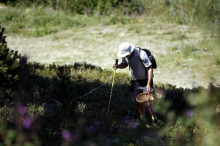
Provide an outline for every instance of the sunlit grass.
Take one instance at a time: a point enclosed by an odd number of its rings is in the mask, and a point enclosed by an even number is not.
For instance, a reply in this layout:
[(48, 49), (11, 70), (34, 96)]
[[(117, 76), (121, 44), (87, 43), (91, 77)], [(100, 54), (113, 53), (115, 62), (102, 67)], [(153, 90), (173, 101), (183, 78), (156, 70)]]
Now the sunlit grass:
[(90, 17), (86, 15), (73, 15), (66, 13), (62, 11), (56, 11), (51, 8), (40, 7), (36, 7), (34, 6), (30, 8), (28, 8), (18, 9), (10, 7), (4, 8), (5, 9), (0, 9), (0, 21), (2, 26), (7, 28), (7, 33), (14, 34), (20, 34), (28, 36), (42, 36), (55, 33), (61, 30), (67, 29), (71, 27), (85, 27), (85, 26), (93, 24), (98, 18), (94, 17)]

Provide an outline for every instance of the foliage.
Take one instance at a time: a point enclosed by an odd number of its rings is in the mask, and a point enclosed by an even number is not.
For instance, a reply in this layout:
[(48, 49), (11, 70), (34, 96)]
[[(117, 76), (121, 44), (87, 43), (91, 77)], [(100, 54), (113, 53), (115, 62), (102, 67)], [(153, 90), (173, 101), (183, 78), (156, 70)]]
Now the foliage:
[(210, 86), (208, 90), (200, 89), (189, 94), (185, 95), (185, 99), (187, 100), (189, 105), (191, 105), (191, 107), (186, 110), (183, 115), (177, 118), (173, 117), (170, 118), (170, 121), (163, 130), (164, 130), (164, 135), (166, 135), (169, 140), (168, 140), (170, 145), (174, 145), (177, 143), (183, 145), (181, 144), (200, 145), (218, 145), (219, 141), (218, 138), (220, 133), (218, 128), (219, 124), (219, 100), (215, 97), (218, 96), (220, 92), (219, 87), (214, 90), (212, 89), (216, 88), (211, 85)]
[[(101, 14), (106, 14), (119, 13), (127, 15), (134, 14), (143, 14), (145, 13), (150, 14), (154, 14), (158, 15), (158, 13), (167, 15), (168, 14), (173, 15), (175, 20), (182, 23), (195, 18), (199, 18), (195, 21), (204, 21), (201, 19), (205, 19), (205, 21), (210, 20), (213, 22), (217, 19), (219, 19), (219, 12), (220, 2), (217, 0), (207, 0), (205, 3), (201, 0), (194, 0), (196, 1), (186, 0), (173, 1), (167, 0), (157, 0), (159, 1), (149, 0), (146, 1), (144, 0), (91, 0), (84, 1), (78, 0), (65, 0), (61, 1), (45, 0), (44, 1), (40, 0), (35, 0), (34, 3), (36, 5), (43, 5), (53, 7), (54, 9), (58, 9), (70, 11), (74, 13), (83, 14), (93, 14), (97, 11)], [(29, 0), (11, 1), (9, 0), (4, 3), (13, 4), (18, 4), (26, 6), (31, 6), (34, 2)]]
[(93, 23), (95, 21), (94, 18), (91, 18), (87, 16), (75, 15), (73, 16), (63, 11), (56, 11), (50, 8), (40, 7), (36, 7), (34, 6), (30, 8), (18, 9), (14, 8), (0, 9), (0, 19), (1, 25), (3, 25), (7, 28), (7, 32), (10, 33), (21, 33), (24, 35), (41, 36), (57, 32), (60, 30), (66, 29), (73, 26), (78, 27), (84, 27), (88, 25)]
[[(193, 89), (185, 89), (179, 88), (169, 85), (157, 85), (158, 91), (162, 91), (162, 99), (156, 99), (154, 105), (161, 123), (156, 126), (152, 125), (149, 119), (146, 121), (139, 121), (138, 115), (130, 97), (129, 86), (129, 76), (121, 73), (116, 73), (116, 82), (114, 86), (112, 101), (110, 107), (110, 113), (107, 113), (109, 94), (111, 87), (112, 72), (104, 70), (98, 67), (84, 63), (76, 63), (73, 65), (67, 65), (59, 66), (52, 64), (48, 66), (37, 63), (28, 63), (26, 66), (26, 58), (23, 58), (24, 63), (23, 68), (18, 52), (10, 52), (8, 48), (1, 27), (2, 39), (1, 52), (2, 50), (6, 60), (0, 61), (6, 65), (0, 66), (1, 71), (0, 94), (0, 123), (0, 142), (4, 145), (11, 145), (15, 144), (22, 145), (38, 145), (42, 144), (59, 145), (75, 145), (73, 144), (84, 145), (94, 144), (101, 145), (162, 145), (163, 142), (169, 145), (217, 145), (219, 142), (219, 125), (220, 121), (219, 116), (220, 103), (219, 98), (219, 87), (210, 86), (208, 89), (199, 88)], [(35, 28), (34, 34), (38, 36), (52, 33), (70, 26), (85, 26), (94, 23), (90, 16), (74, 15), (73, 18), (71, 13), (87, 14), (93, 14), (98, 11), (101, 15), (121, 12), (122, 15), (112, 15), (106, 24), (120, 24), (124, 25), (130, 23), (136, 19), (129, 17), (124, 17), (124, 15), (140, 14), (144, 12), (148, 15), (158, 16), (156, 15), (170, 15), (171, 20), (180, 23), (189, 23), (192, 18), (199, 22), (203, 16), (211, 22), (219, 19), (217, 15), (218, 11), (216, 1), (208, 1), (203, 6), (199, 0), (195, 1), (162, 1), (152, 1), (129, 1), (80, 1), (76, 0), (72, 1), (59, 1), (61, 5), (56, 5), (55, 1), (40, 1), (36, 0), (36, 5), (44, 4), (46, 7), (33, 7), (36, 11), (31, 14), (31, 9), (25, 9), (24, 13), (17, 9), (1, 10), (1, 22), (8, 24), (12, 24), (13, 28), (12, 32), (20, 31), (25, 27), (29, 29)], [(196, 53), (198, 51), (197, 47), (188, 45), (181, 48), (181, 52), (185, 55), (190, 55), (190, 52)], [(23, 4), (33, 5), (27, 0), (22, 0)], [(56, 11), (52, 9), (45, 9), (48, 5), (52, 5)], [(17, 20), (23, 22), (15, 25), (11, 22)], [(187, 38), (180, 34), (176, 38), (185, 39)], [(177, 60), (175, 64), (180, 65), (182, 60)], [(68, 11), (67, 13), (57, 9), (65, 9)], [(101, 85), (103, 85), (89, 94), (88, 93)], [(6, 62), (13, 60), (11, 64)], [(13, 4), (14, 1), (7, 1)]]
[[(77, 0), (65, 0), (61, 1), (45, 0), (44, 1), (40, 0), (35, 0), (34, 3), (36, 5), (43, 5), (52, 7), (55, 9), (60, 9), (70, 11), (74, 13), (83, 14), (93, 14), (97, 11), (101, 14), (105, 14), (110, 13), (111, 10), (115, 9), (119, 9), (123, 8), (122, 11), (123, 9), (122, 13), (126, 14), (133, 13), (142, 13), (144, 8), (143, 9), (144, 1), (142, 0), (127, 0), (123, 1), (119, 0), (89, 0), (85, 1)], [(5, 2), (6, 4), (17, 5), (29, 6), (33, 5), (33, 1), (29, 0), (26, 0), (14, 1), (9, 0)]]
[[(107, 113), (109, 96), (111, 85), (112, 72), (103, 70), (98, 67), (84, 63), (76, 63), (73, 65), (67, 65), (61, 66), (53, 65), (47, 66), (36, 63), (28, 63), (28, 75), (21, 89), (22, 93), (17, 90), (10, 89), (8, 92), (5, 88), (1, 87), (0, 102), (2, 106), (0, 110), (1, 120), (1, 132), (3, 144), (12, 144), (22, 142), (21, 144), (29, 143), (34, 144), (48, 144), (52, 145), (71, 144), (71, 145), (78, 144), (86, 145), (90, 144), (105, 145), (156, 145), (164, 143), (174, 145), (181, 143), (184, 144), (210, 144), (215, 145), (219, 143), (216, 140), (219, 135), (218, 129), (216, 128), (219, 124), (218, 112), (215, 111), (215, 105), (219, 106), (219, 88), (212, 86), (207, 89), (200, 88), (192, 89), (184, 89), (169, 85), (157, 84), (157, 91), (162, 91), (161, 95), (162, 99), (155, 99), (155, 107), (160, 121), (157, 126), (152, 125), (149, 119), (146, 121), (139, 121), (138, 115), (130, 97), (129, 88), (129, 76), (117, 72), (110, 109), (110, 113)], [(24, 95), (23, 99), (16, 102), (16, 94)], [(87, 93), (100, 85), (104, 86), (88, 94)], [(22, 131), (16, 130), (19, 126)], [(5, 100), (10, 97), (12, 100)], [(198, 140), (202, 137), (203, 141)]]
[[(211, 29), (214, 32), (219, 31), (219, 22), (220, 18), (219, 16), (220, 4), (219, 0), (207, 0), (205, 3), (201, 0), (181, 0), (177, 1), (165, 0), (126, 0), (89, 0), (85, 1), (77, 0), (64, 0), (60, 1), (48, 0), (35, 0), (37, 1), (24, 0), (14, 1), (6, 0), (5, 2), (9, 7), (0, 9), (0, 22), (4, 25), (8, 27), (8, 31), (14, 33), (21, 33), (29, 35), (41, 36), (57, 32), (57, 31), (69, 28), (74, 26), (79, 27), (84, 27), (89, 25), (98, 24), (130, 24), (128, 16), (140, 17), (163, 21), (191, 25), (196, 25), (207, 29)], [(133, 22), (136, 22), (135, 18)]]
[[(99, 145), (108, 144), (112, 145), (131, 144), (158, 144), (161, 140), (168, 144), (176, 144), (180, 142), (186, 144), (203, 144), (210, 141), (199, 141), (198, 139), (202, 137), (207, 138), (213, 133), (220, 133), (215, 127), (219, 121), (213, 107), (215, 104), (219, 104), (218, 98), (220, 89), (212, 86), (208, 89), (180, 89), (170, 85), (157, 85), (157, 89), (163, 91), (162, 98), (155, 101), (155, 109), (157, 110), (159, 121), (165, 122), (157, 127), (152, 126), (147, 119), (147, 123), (138, 121), (138, 116), (129, 94), (129, 77), (124, 74), (116, 74), (116, 82), (114, 87), (112, 100), (109, 114), (107, 113), (109, 93), (111, 86), (111, 78), (112, 72), (106, 71), (91, 65), (78, 63), (72, 66), (58, 66), (54, 65), (46, 66), (39, 64), (28, 63), (29, 73), (28, 81), (22, 89), (26, 97), (18, 104), (12, 102), (7, 100), (1, 100), (1, 104), (5, 106), (0, 110), (1, 118), (4, 122), (3, 127), (6, 127), (2, 130), (6, 133), (13, 132), (12, 140), (21, 134), (28, 136), (30, 132), (34, 134), (32, 138), (27, 141), (33, 144), (38, 143), (56, 145), (63, 143), (76, 144), (88, 144), (95, 143)], [(17, 116), (22, 122), (22, 131), (17, 131), (12, 127), (16, 126)], [(105, 85), (85, 96), (82, 96), (101, 84)], [(6, 143), (6, 141), (13, 143), (8, 137), (2, 141)], [(211, 143), (215, 145), (214, 135), (212, 135)], [(5, 94), (1, 94), (1, 99), (8, 98)], [(4, 93), (5, 89), (1, 88), (1, 92)], [(161, 136), (157, 137), (161, 130)], [(31, 124), (24, 125), (26, 122)], [(206, 98), (210, 96), (215, 98)]]
[[(9, 50), (3, 34), (3, 29), (1, 27), (1, 36), (0, 97), (0, 123), (0, 144), (5, 145), (33, 145), (48, 144), (53, 145), (70, 144), (87, 145), (91, 144), (104, 145), (162, 145), (161, 141), (169, 145), (218, 145), (219, 141), (219, 125), (220, 121), (219, 117), (219, 87), (215, 87), (211, 86), (207, 89), (198, 88), (189, 90), (175, 87), (168, 85), (157, 86), (157, 88), (164, 92), (161, 99), (155, 100), (155, 107), (159, 120), (163, 122), (156, 127), (150, 124), (150, 120), (143, 122), (139, 121), (138, 115), (130, 97), (129, 88), (129, 76), (117, 73), (110, 110), (110, 113), (107, 113), (109, 94), (111, 83), (112, 72), (103, 70), (98, 67), (86, 64), (77, 63), (72, 66), (59, 66), (53, 65), (47, 66), (36, 63), (30, 63), (26, 66), (26, 58), (20, 59), (18, 52), (14, 52)], [(57, 2), (50, 0), (41, 1), (36, 0), (34, 7), (30, 0), (23, 0), (18, 2), (21, 9), (14, 8), (0, 9), (0, 22), (9, 27), (9, 32), (40, 36), (53, 33), (73, 26), (80, 27), (100, 23), (99, 19), (104, 17), (94, 15), (97, 13), (104, 15), (110, 15), (103, 24), (110, 24), (123, 25), (136, 23), (137, 17), (131, 17), (128, 15), (140, 15), (156, 17), (163, 20), (185, 24), (197, 23), (198, 25), (207, 23), (211, 26), (216, 23), (219, 24), (219, 1), (209, 0), (204, 3), (200, 0), (188, 1), (189, 0), (173, 1), (156, 1), (152, 0), (146, 1), (141, 0), (137, 1), (103, 0), (98, 1), (92, 0), (85, 1), (75, 0), (71, 1), (67, 0)], [(190, 57), (190, 53), (198, 54), (198, 47), (187, 45), (181, 47), (182, 54)], [(180, 39), (187, 39), (185, 35), (180, 34), (171, 40)], [(177, 56), (176, 65), (180, 65), (183, 60)], [(90, 94), (86, 94), (100, 85), (104, 85)], [(216, 64), (219, 64), (218, 54), (216, 57)], [(13, 2), (19, 1), (6, 1), (7, 2), (19, 6)], [(23, 6), (27, 4), (29, 8)], [(137, 26), (136, 31), (140, 31)]]
[(17, 51), (11, 50), (8, 47), (7, 49), (6, 36), (4, 36), (4, 28), (0, 26), (0, 80), (1, 84), (5, 86), (13, 84), (19, 79), (18, 69), (20, 66), (20, 58), (21, 58)]

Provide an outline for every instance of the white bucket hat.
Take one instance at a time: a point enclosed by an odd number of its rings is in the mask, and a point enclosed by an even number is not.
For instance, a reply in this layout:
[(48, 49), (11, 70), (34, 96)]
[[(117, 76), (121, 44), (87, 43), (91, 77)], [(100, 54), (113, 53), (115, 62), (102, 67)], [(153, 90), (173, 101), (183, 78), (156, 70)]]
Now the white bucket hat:
[(118, 57), (124, 57), (132, 53), (135, 47), (134, 45), (128, 42), (124, 42), (120, 44), (118, 54), (117, 53)]

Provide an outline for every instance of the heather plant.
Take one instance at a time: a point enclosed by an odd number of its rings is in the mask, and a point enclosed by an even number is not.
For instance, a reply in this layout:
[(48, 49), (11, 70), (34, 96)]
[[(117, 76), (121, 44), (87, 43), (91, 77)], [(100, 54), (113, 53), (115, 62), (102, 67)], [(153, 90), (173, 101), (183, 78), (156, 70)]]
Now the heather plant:
[(26, 107), (22, 105), (18, 105), (15, 110), (14, 108), (13, 110), (13, 114), (6, 115), (9, 116), (14, 116), (10, 122), (9, 121), (8, 119), (3, 119), (1, 115), (0, 132), (0, 144), (3, 145), (40, 145), (41, 143), (39, 140), (36, 131), (37, 133), (37, 124), (34, 117), (28, 114)]
[[(64, 144), (84, 144), (113, 145), (123, 145), (148, 144), (153, 145), (165, 143), (166, 144), (176, 144), (180, 141), (182, 143), (213, 143), (215, 136), (209, 141), (200, 142), (198, 139), (201, 137), (207, 138), (213, 132), (219, 132), (215, 128), (218, 120), (212, 106), (219, 103), (218, 99), (219, 89), (210, 85), (210, 90), (192, 89), (193, 90), (179, 88), (169, 85), (157, 84), (157, 89), (163, 91), (162, 95), (162, 99), (155, 99), (155, 108), (157, 111), (159, 120), (163, 122), (156, 127), (151, 125), (149, 119), (145, 122), (139, 122), (136, 110), (129, 93), (129, 76), (121, 73), (116, 73), (116, 83), (113, 92), (113, 96), (109, 114), (107, 114), (108, 99), (109, 99), (110, 84), (112, 72), (103, 70), (101, 68), (83, 63), (76, 63), (75, 65), (63, 66), (52, 65), (48, 66), (37, 64), (28, 64), (30, 73), (28, 86), (24, 88), (29, 96), (24, 100), (26, 105), (18, 104), (16, 109), (21, 119), (23, 128), (27, 130), (29, 128), (35, 130), (33, 137), (42, 143), (48, 143), (56, 145)], [(16, 125), (16, 118), (10, 120), (4, 117), (11, 117), (15, 112), (12, 107), (10, 112), (5, 107), (1, 109), (1, 118), (6, 122), (2, 126), (10, 121)], [(4, 132), (9, 130), (12, 134), (12, 140), (20, 134), (16, 129), (4, 128)], [(85, 96), (82, 96), (101, 84), (105, 85)], [(208, 95), (213, 98), (208, 102)], [(31, 139), (30, 143), (38, 142)], [(213, 117), (215, 122), (210, 122)], [(205, 120), (202, 118), (208, 118)], [(35, 94), (30, 94), (32, 92)]]

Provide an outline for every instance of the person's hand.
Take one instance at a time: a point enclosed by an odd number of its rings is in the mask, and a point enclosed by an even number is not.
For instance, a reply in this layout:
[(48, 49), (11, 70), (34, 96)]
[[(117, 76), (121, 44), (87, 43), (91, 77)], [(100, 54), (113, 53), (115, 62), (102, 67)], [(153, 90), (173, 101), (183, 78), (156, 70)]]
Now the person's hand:
[(148, 85), (145, 87), (147, 88), (147, 92), (150, 93), (151, 89), (151, 87), (152, 86)]
[(118, 65), (114, 65), (113, 68), (116, 70), (118, 67)]

